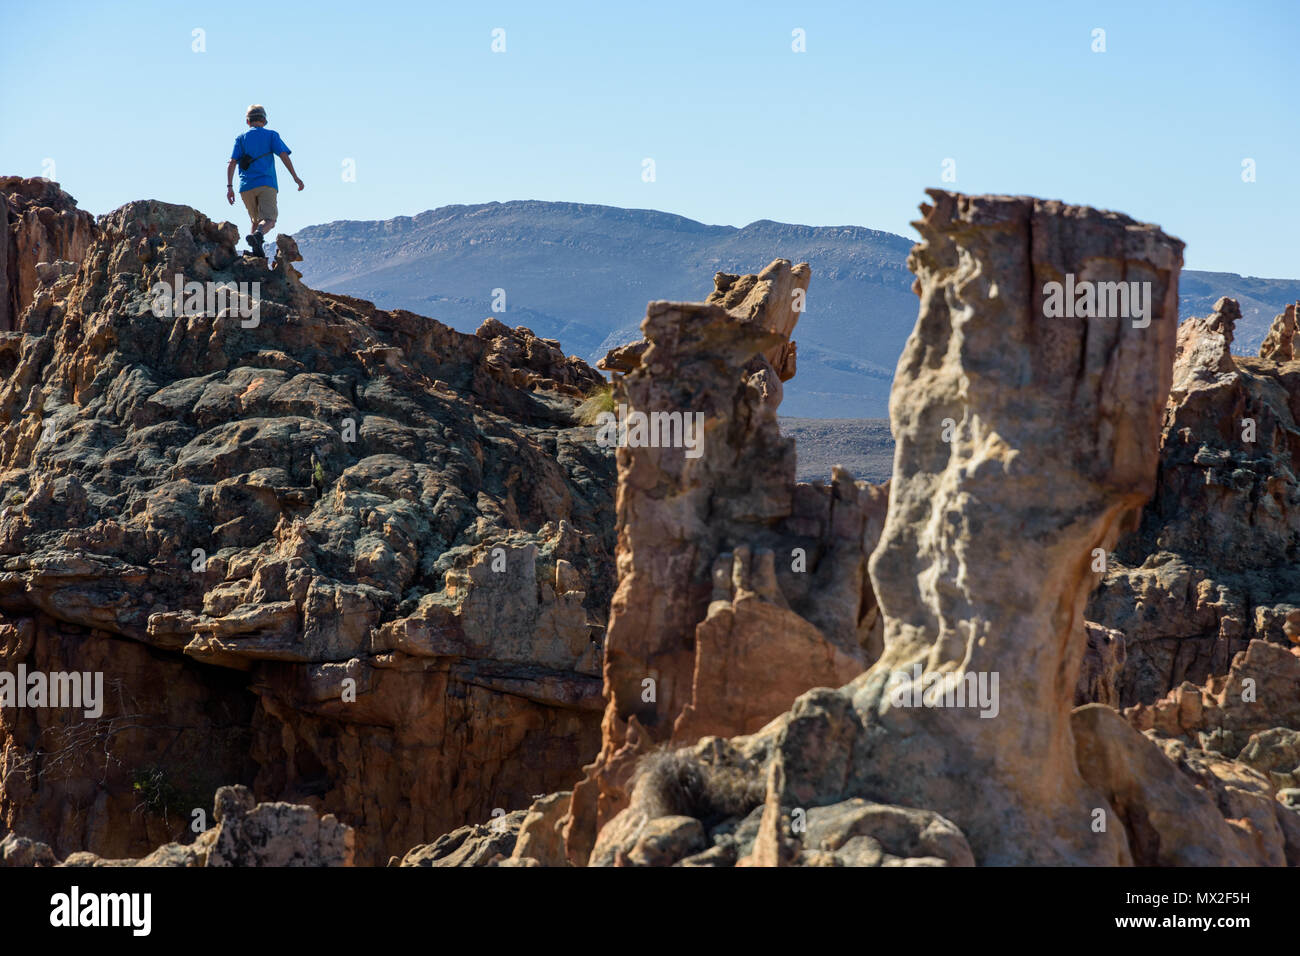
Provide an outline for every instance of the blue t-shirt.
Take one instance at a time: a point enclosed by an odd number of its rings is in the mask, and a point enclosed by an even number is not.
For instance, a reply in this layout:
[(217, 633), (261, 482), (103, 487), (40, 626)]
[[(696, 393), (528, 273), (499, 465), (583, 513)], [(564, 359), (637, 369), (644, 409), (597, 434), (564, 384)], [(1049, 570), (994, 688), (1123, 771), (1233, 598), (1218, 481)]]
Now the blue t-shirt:
[(280, 137), (278, 133), (265, 127), (254, 127), (237, 137), (233, 149), (231, 159), (237, 160), (246, 154), (256, 160), (247, 169), (239, 171), (240, 193), (262, 186), (269, 186), (278, 190), (275, 163), (275, 156), (292, 153)]

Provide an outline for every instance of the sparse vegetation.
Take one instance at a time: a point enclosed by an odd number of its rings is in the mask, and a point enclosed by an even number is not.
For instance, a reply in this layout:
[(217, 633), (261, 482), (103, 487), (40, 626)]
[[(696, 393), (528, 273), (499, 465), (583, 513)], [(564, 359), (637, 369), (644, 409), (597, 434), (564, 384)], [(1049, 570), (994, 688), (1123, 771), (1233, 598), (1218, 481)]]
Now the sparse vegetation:
[(154, 812), (164, 813), (177, 807), (180, 795), (176, 789), (167, 779), (163, 769), (157, 766), (151, 766), (146, 768), (139, 768), (132, 773), (132, 789), (138, 796), (144, 809)]
[(615, 409), (615, 402), (612, 384), (608, 383), (592, 389), (577, 410), (578, 421), (583, 425), (589, 426), (597, 424), (600, 414), (606, 412), (613, 413)]
[(210, 807), (219, 781), (212, 779), (210, 771), (193, 758), (179, 762), (155, 763), (134, 769), (131, 776), (132, 789), (138, 800), (136, 810), (161, 815), (166, 821), (173, 815), (187, 817), (195, 807)]
[(752, 768), (718, 765), (703, 761), (689, 749), (673, 749), (666, 747), (651, 752), (641, 759), (634, 774), (634, 802), (653, 816), (670, 815), (689, 815), (713, 824), (729, 817), (743, 817), (764, 801), (765, 786), (762, 776)]

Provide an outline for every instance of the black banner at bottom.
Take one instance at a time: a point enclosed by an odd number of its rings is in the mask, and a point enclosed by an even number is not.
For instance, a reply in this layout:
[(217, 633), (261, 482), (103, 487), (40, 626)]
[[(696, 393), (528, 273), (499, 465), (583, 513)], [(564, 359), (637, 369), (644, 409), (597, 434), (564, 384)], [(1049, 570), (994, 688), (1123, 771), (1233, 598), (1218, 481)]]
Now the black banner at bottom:
[(1046, 920), (1072, 940), (1174, 931), (1220, 937), (1258, 930), (1277, 933), (1295, 929), (1296, 921), (1291, 882), (1282, 874), (1260, 869), (1153, 870), (1147, 869), (808, 869), (674, 872), (510, 869), (225, 869), (52, 868), (0, 870), (0, 898), (5, 901), (4, 927), (12, 940), (41, 936), (112, 940), (130, 946), (152, 943), (265, 943), (282, 936), (297, 943), (367, 941), (420, 927), (441, 933), (464, 933), (571, 942), (603, 927), (622, 934), (689, 928), (693, 936), (724, 935), (731, 940), (751, 929), (762, 939), (775, 928), (813, 934), (817, 925), (849, 930), (857, 919), (926, 939), (957, 930), (964, 919), (985, 934), (994, 926), (1040, 934)]

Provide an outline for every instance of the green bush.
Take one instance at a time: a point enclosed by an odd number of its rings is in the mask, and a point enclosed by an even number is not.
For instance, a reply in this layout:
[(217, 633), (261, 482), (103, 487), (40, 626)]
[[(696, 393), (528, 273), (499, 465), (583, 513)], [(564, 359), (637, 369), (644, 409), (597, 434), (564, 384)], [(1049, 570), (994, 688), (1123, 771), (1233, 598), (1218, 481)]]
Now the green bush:
[(175, 804), (179, 794), (166, 778), (165, 772), (158, 765), (145, 768), (137, 768), (132, 775), (132, 789), (138, 796), (143, 806), (151, 811), (160, 812)]
[(210, 807), (211, 795), (204, 787), (186, 785), (179, 787), (173, 782), (165, 768), (156, 764), (136, 769), (132, 775), (132, 789), (139, 801), (139, 807), (167, 818), (171, 814), (187, 817), (195, 807)]

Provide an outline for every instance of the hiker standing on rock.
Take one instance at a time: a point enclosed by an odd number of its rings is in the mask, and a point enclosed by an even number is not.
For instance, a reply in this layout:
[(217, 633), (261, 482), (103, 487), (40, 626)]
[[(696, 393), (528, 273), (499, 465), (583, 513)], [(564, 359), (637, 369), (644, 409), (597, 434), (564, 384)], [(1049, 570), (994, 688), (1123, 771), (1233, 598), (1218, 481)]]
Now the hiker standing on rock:
[(263, 106), (255, 104), (249, 107), (246, 113), (246, 121), (250, 129), (236, 138), (227, 172), (227, 199), (232, 206), (235, 200), (232, 179), (236, 165), (240, 170), (240, 194), (251, 218), (252, 232), (246, 237), (254, 256), (265, 257), (263, 245), (265, 237), (274, 227), (278, 215), (277, 198), (277, 180), (274, 159), (278, 154), (301, 192), (305, 184), (298, 176), (289, 157), (290, 151), (277, 132), (266, 128), (267, 116)]

